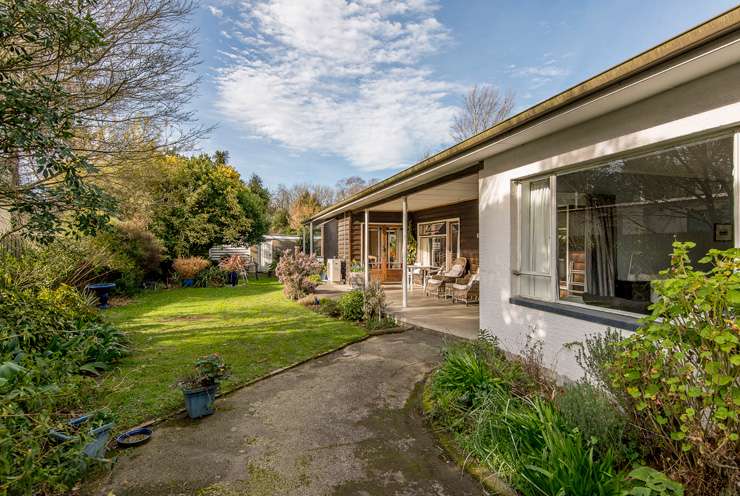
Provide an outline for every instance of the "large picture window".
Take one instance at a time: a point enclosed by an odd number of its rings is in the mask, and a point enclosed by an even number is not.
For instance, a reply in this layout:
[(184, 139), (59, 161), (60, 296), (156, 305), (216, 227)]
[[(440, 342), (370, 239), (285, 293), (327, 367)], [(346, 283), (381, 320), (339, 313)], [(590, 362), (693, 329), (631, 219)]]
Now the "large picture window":
[[(651, 281), (660, 277), (659, 272), (667, 267), (673, 241), (692, 241), (696, 243), (694, 253), (697, 259), (712, 248), (725, 249), (734, 245), (733, 140), (730, 136), (666, 148), (649, 154), (616, 160), (583, 170), (557, 175), (555, 182), (555, 214), (549, 202), (549, 178), (520, 184), (520, 258), (519, 295), (582, 304), (635, 313), (646, 313), (655, 296), (651, 290)], [(555, 274), (550, 269), (550, 248), (556, 252)], [(556, 240), (550, 240), (551, 221), (556, 222)], [(557, 284), (552, 283), (550, 276), (557, 276)]]

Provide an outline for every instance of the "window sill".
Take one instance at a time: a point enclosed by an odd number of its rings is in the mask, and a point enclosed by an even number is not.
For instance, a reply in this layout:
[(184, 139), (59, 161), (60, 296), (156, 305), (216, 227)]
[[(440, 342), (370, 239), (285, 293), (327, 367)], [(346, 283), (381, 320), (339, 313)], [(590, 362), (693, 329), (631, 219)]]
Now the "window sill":
[(640, 326), (639, 322), (639, 318), (607, 311), (596, 308), (588, 308), (574, 305), (570, 305), (557, 302), (552, 302), (523, 297), (511, 297), (508, 301), (512, 304), (556, 314), (579, 319), (585, 321), (631, 331), (635, 331)]

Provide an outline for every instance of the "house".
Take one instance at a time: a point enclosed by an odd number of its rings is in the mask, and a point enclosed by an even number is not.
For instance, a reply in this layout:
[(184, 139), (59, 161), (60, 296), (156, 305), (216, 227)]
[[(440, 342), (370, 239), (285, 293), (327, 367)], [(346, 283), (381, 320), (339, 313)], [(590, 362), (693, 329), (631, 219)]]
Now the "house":
[(355, 259), (364, 265), (366, 280), (401, 281), (404, 306), (408, 297), (404, 236), (416, 240), (416, 263), (448, 267), (457, 256), (467, 257), (470, 270), (480, 270), (479, 327), (496, 335), (505, 349), (520, 352), (528, 333), (542, 338), (546, 362), (564, 375), (578, 377), (581, 373), (565, 345), (608, 327), (631, 331), (654, 299), (650, 283), (667, 264), (673, 240), (694, 240), (696, 259), (711, 248), (740, 247), (740, 8), (735, 8), (591, 78), (322, 211), (310, 219), (313, 249), (348, 261)]

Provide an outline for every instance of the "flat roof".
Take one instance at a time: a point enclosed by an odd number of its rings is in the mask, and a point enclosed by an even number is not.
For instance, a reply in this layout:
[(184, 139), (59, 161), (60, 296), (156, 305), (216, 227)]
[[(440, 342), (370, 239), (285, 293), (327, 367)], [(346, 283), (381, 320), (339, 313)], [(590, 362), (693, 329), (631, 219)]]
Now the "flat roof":
[(636, 75), (740, 29), (740, 6), (737, 6), (623, 62), (553, 96), (479, 133), (364, 189), (359, 192), (324, 209), (305, 221), (310, 222), (352, 203), (366, 196), (379, 191), (436, 166), (445, 161), (472, 150), (503, 135), (532, 122), (551, 115), (568, 106)]

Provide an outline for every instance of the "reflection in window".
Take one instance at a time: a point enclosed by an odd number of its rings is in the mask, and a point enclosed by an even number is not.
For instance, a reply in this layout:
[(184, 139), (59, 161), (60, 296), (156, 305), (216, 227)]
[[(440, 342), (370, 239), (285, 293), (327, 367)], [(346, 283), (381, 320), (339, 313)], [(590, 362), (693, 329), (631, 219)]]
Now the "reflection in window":
[(700, 256), (712, 248), (724, 249), (733, 246), (733, 189), (732, 138), (721, 138), (700, 143), (676, 147), (641, 157), (617, 160), (599, 167), (557, 176), (557, 238), (559, 299), (634, 312), (644, 313), (654, 298), (649, 285), (668, 264), (672, 241), (692, 241), (696, 243), (695, 255)]

